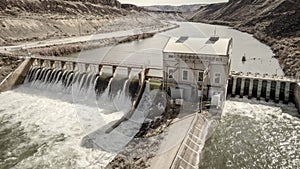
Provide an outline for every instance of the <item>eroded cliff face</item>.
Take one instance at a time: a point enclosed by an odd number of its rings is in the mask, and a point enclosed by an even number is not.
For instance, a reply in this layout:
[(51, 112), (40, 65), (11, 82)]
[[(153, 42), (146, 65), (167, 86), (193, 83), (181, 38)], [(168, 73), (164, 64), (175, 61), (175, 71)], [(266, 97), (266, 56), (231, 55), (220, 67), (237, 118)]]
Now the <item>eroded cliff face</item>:
[(288, 75), (294, 75), (300, 71), (300, 32), (300, 0), (231, 0), (228, 3), (214, 4), (202, 7), (189, 18), (191, 21), (202, 22), (217, 24), (222, 24), (231, 26), (239, 30), (253, 34), (256, 38), (270, 46), (278, 58), (284, 71)]
[(112, 19), (127, 15), (131, 12), (121, 8), (121, 4), (115, 0), (36, 0), (2, 0), (0, 4), (0, 45), (10, 45), (18, 43), (23, 43), (28, 41), (49, 39), (50, 38), (55, 38), (75, 36), (90, 34), (97, 31), (105, 23)]

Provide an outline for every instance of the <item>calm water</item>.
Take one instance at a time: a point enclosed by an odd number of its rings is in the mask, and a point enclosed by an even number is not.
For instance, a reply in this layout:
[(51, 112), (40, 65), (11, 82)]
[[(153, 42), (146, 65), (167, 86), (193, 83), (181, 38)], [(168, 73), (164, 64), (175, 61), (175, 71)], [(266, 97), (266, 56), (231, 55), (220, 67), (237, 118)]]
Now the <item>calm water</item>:
[(300, 120), (296, 108), (292, 105), (275, 104), (255, 101), (233, 99), (226, 102), (225, 111), (220, 123), (213, 134), (211, 138), (207, 141), (202, 155), (200, 169), (240, 169), (257, 168), (261, 169), (270, 168), (282, 168), (296, 169), (300, 167)]
[[(183, 36), (200, 37), (203, 38), (212, 36), (215, 29), (216, 28), (218, 36), (226, 38), (231, 37), (233, 38), (233, 52), (231, 70), (236, 71), (259, 73), (266, 74), (264, 73), (283, 75), (282, 71), (276, 58), (272, 58), (273, 54), (269, 47), (261, 43), (249, 34), (240, 32), (225, 26), (217, 26), (199, 23), (179, 22), (180, 27), (172, 30), (155, 35), (153, 38), (137, 41), (125, 44), (121, 44), (113, 47), (106, 47), (93, 50), (83, 51), (81, 53), (71, 55), (74, 57), (87, 58), (91, 60), (98, 61), (120, 63), (127, 63), (145, 65), (156, 67), (162, 67), (162, 51), (170, 36), (177, 36), (175, 37)], [(247, 60), (244, 64), (241, 59), (245, 53)], [(88, 46), (89, 42), (84, 45)]]

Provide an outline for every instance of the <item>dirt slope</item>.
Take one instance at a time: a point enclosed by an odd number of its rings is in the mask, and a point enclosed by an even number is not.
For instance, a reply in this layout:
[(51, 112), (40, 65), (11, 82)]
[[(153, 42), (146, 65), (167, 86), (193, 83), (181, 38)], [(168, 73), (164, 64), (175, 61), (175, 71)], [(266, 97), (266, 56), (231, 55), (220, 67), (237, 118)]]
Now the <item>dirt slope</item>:
[(121, 8), (121, 4), (115, 0), (82, 0), (84, 1), (76, 0), (2, 0), (0, 4), (0, 45), (9, 45), (19, 43), (23, 43), (27, 41), (40, 40), (52, 38), (66, 37), (90, 34), (98, 30), (103, 24), (101, 24), (108, 21), (108, 20), (129, 14), (127, 10)]

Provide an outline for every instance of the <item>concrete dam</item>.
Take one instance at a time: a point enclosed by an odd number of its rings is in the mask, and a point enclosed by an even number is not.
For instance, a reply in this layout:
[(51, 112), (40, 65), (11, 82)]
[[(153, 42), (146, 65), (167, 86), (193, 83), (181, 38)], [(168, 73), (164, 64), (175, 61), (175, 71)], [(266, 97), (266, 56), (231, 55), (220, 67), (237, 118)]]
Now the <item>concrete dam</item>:
[[(159, 68), (151, 67), (145, 67), (138, 65), (120, 65), (108, 63), (91, 63), (84, 61), (80, 61), (68, 58), (46, 58), (32, 57), (26, 59), (21, 66), (4, 81), (0, 86), (0, 90), (3, 91), (11, 89), (18, 85), (25, 83), (30, 85), (31, 87), (54, 92), (65, 92), (79, 98), (89, 96), (90, 93), (96, 93), (97, 99), (106, 102), (121, 102), (126, 107), (119, 107), (127, 112), (124, 115), (106, 128), (102, 128), (104, 133), (113, 133), (123, 123), (124, 123), (133, 116), (141, 101), (147, 85), (147, 80), (153, 78), (162, 80), (162, 76), (157, 73), (163, 71)], [(254, 74), (244, 74), (232, 72), (229, 77), (227, 91), (228, 96), (238, 96), (242, 97), (255, 98), (268, 101), (272, 100), (275, 102), (283, 101), (285, 103), (291, 102), (295, 103), (299, 110), (300, 89), (298, 80), (282, 77)], [(196, 112), (192, 122), (171, 163), (169, 168), (198, 168), (201, 151), (205, 143), (208, 127), (212, 121), (208, 120), (205, 115), (209, 112), (202, 111), (202, 113)], [(99, 143), (103, 142), (96, 133), (90, 133), (87, 137), (95, 139)], [(109, 145), (102, 145), (109, 148), (109, 151), (116, 152), (123, 147), (116, 147)]]
[(263, 74), (265, 75), (247, 73), (247, 74), (232, 72), (229, 78), (227, 94), (232, 97), (238, 96), (242, 97), (246, 96), (250, 99), (255, 98), (258, 100), (264, 100), (267, 102), (271, 100), (278, 104), (281, 101), (286, 104), (290, 102), (295, 103), (299, 111), (299, 101), (300, 103), (299, 97), (300, 93), (299, 88), (300, 87), (298, 78), (290, 78), (282, 76), (271, 75)]

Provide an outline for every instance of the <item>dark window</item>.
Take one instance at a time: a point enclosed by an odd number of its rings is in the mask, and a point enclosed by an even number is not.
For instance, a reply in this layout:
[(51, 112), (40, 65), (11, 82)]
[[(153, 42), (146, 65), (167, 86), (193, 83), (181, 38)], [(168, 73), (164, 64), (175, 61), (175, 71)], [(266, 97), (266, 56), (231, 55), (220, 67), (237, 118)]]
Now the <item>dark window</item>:
[(169, 68), (168, 71), (168, 76), (171, 80), (173, 78), (174, 70), (175, 69)]
[(199, 71), (198, 76), (198, 81), (203, 81), (203, 75), (204, 75), (203, 71)]
[(187, 70), (183, 70), (183, 73), (182, 80), (188, 80), (188, 71)]
[(216, 84), (220, 84), (221, 80), (221, 74), (219, 73), (215, 73), (214, 80), (215, 85)]

